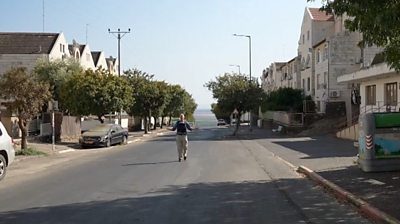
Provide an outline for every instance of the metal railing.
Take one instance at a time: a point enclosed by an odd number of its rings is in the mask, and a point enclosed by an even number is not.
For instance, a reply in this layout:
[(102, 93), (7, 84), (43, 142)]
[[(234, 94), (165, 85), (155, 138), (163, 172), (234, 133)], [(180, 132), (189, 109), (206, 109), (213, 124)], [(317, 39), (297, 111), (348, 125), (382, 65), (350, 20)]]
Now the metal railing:
[(338, 122), (337, 127), (340, 128), (345, 128), (349, 127), (358, 123), (359, 116), (363, 114), (369, 113), (384, 112), (400, 112), (400, 102), (399, 102), (395, 105), (389, 105), (386, 103), (382, 101), (377, 101), (375, 105), (365, 105), (356, 113), (353, 112), (351, 120), (351, 124), (349, 126), (349, 122), (347, 121), (347, 117), (345, 117)]

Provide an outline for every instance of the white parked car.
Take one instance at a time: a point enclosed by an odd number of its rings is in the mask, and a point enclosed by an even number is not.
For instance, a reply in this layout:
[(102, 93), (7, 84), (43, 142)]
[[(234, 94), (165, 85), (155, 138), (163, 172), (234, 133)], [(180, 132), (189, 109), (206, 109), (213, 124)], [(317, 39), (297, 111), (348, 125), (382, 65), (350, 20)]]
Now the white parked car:
[(12, 138), (10, 137), (2, 123), (0, 121), (0, 180), (4, 178), (6, 174), (7, 170), (7, 167), (14, 161), (15, 155), (14, 143)]

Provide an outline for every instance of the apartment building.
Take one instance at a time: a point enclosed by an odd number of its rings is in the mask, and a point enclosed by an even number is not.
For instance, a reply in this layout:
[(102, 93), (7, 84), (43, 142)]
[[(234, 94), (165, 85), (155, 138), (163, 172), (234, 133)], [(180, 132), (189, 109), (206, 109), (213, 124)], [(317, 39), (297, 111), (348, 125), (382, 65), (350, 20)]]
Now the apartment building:
[(315, 96), (315, 81), (314, 66), (313, 47), (329, 36), (333, 35), (335, 27), (334, 16), (321, 11), (317, 8), (306, 8), (304, 14), (302, 23), (300, 36), (298, 44), (298, 56), (300, 61), (300, 65), (301, 87), (304, 91), (305, 95)]
[(264, 69), (263, 74), (261, 78), (262, 88), (263, 88), (265, 92), (270, 92), (275, 90), (281, 87), (282, 85), (282, 70), (281, 68), (287, 63), (283, 62), (273, 62), (268, 68)]

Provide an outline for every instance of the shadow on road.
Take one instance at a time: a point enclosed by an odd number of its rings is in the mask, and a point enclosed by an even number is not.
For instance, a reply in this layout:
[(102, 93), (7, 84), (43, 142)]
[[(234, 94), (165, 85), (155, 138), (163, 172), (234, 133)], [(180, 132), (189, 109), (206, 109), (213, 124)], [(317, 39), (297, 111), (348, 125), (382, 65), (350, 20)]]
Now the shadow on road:
[(354, 223), (353, 216), (347, 215), (353, 212), (349, 211), (339, 215), (336, 207), (329, 203), (322, 203), (318, 195), (308, 194), (299, 186), (304, 184), (305, 179), (287, 179), (273, 182), (261, 181), (245, 182), (199, 183), (182, 186), (172, 186), (151, 192), (143, 196), (125, 194), (123, 198), (115, 198), (115, 194), (108, 196), (113, 199), (91, 201), (87, 202), (31, 208), (17, 211), (0, 212), (0, 223), (106, 223), (207, 223), (308, 223), (313, 221), (307, 218), (304, 214), (283, 191), (288, 192), (301, 199), (303, 203), (307, 202), (306, 211), (315, 215), (319, 219), (314, 221), (336, 223)]
[(400, 215), (399, 211), (400, 207), (399, 203), (400, 199), (400, 172), (388, 172), (366, 173), (364, 172), (355, 165), (344, 169), (329, 171), (324, 171), (318, 172), (318, 174), (342, 187), (346, 190), (362, 198), (366, 201), (383, 211), (400, 220)]
[(178, 163), (178, 161), (176, 160), (174, 161), (158, 162), (151, 162), (143, 163), (139, 163), (125, 164), (121, 166), (135, 166), (148, 165), (152, 165), (167, 164), (174, 163)]
[(326, 158), (335, 157), (351, 157), (356, 156), (358, 152), (356, 148), (353, 146), (353, 142), (351, 141), (339, 139), (332, 136), (327, 135), (327, 136), (310, 137), (309, 140), (303, 140), (295, 141), (292, 139), (288, 139), (287, 141), (283, 140), (278, 141), (270, 140), (273, 143), (307, 155), (307, 156), (300, 159), (304, 159)]

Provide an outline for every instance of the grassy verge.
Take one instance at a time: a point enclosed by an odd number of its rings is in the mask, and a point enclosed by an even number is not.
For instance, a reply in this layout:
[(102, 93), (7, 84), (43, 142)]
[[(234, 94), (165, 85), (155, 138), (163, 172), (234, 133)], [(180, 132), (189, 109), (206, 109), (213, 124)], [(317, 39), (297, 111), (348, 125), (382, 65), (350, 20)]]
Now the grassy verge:
[(30, 147), (26, 148), (28, 149), (22, 150), (16, 150), (16, 156), (41, 156), (39, 155), (47, 156), (47, 153), (42, 152)]

